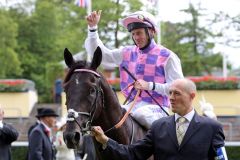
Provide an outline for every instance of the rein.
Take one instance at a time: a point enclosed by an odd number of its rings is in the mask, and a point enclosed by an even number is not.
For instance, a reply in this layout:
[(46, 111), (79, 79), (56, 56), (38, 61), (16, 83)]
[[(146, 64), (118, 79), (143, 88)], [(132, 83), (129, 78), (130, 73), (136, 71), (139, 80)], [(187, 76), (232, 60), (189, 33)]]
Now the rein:
[(131, 105), (128, 110), (124, 115), (120, 121), (115, 125), (111, 128), (105, 131), (104, 133), (106, 133), (113, 129), (117, 129), (120, 128), (127, 118), (135, 104), (137, 100), (137, 99), (139, 96), (141, 92), (142, 91), (138, 90), (137, 94), (136, 94), (132, 104)]
[[(144, 90), (152, 99), (162, 110), (162, 112), (163, 110), (168, 117), (169, 115), (169, 114), (159, 103), (147, 90)], [(130, 71), (128, 71), (126, 67), (123, 66), (123, 68), (122, 66), (123, 70), (125, 70), (129, 75), (131, 77), (135, 80), (133, 81), (137, 81), (137, 80)], [(129, 100), (130, 96), (128, 96), (126, 100), (125, 101), (125, 102)], [(131, 95), (131, 94), (133, 90), (132, 89), (129, 95)]]
[[(78, 112), (73, 109), (72, 108), (68, 109), (67, 121), (74, 122), (76, 122), (80, 129), (82, 133), (84, 133), (88, 131), (90, 131), (92, 121), (93, 121), (95, 113), (96, 113), (96, 109), (97, 105), (96, 104), (98, 96), (99, 91), (103, 96), (103, 92), (101, 88), (101, 86), (99, 90), (96, 86), (95, 90), (96, 88), (96, 97), (93, 104), (92, 103), (91, 109), (93, 109), (89, 112)], [(89, 119), (86, 124), (85, 127), (82, 127), (78, 122), (76, 119), (80, 116), (78, 115), (83, 115), (89, 117)], [(87, 69), (75, 69), (74, 72), (88, 72), (93, 74), (99, 78), (102, 77), (97, 72)], [(104, 106), (104, 101), (103, 104)]]
[[(96, 103), (98, 95), (98, 92), (101, 92), (102, 94), (102, 90), (97, 90), (97, 93), (96, 97), (92, 106), (93, 110), (90, 113), (86, 112), (78, 112), (73, 109), (72, 108), (68, 109), (67, 121), (74, 122), (76, 122), (80, 129), (83, 133), (91, 130), (91, 124), (93, 120), (95, 114), (96, 108)], [(106, 133), (114, 129), (117, 129), (121, 127), (122, 125), (126, 120), (131, 111), (135, 104), (139, 95), (141, 92), (139, 89), (135, 97), (133, 102), (128, 110), (124, 115), (120, 121), (115, 125), (109, 129), (104, 132), (105, 133)], [(87, 121), (86, 126), (84, 128), (80, 125), (76, 119), (80, 116), (78, 115), (84, 115), (89, 117), (90, 121)], [(86, 72), (91, 73), (98, 77), (99, 79), (101, 76), (101, 75), (94, 71), (89, 69), (75, 69), (74, 72)], [(91, 114), (94, 109), (93, 115)], [(94, 106), (95, 104), (95, 108)]]

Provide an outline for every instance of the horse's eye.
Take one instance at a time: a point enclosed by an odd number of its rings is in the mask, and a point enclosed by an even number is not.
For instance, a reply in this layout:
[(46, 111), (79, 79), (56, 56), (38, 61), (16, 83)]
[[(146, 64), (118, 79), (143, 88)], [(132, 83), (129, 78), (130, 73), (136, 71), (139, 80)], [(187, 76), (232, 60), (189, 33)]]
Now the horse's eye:
[(94, 94), (95, 90), (94, 88), (91, 88), (89, 92), (90, 96), (92, 94)]
[(94, 77), (93, 76), (90, 80), (90, 82), (95, 83), (95, 81), (96, 81)]

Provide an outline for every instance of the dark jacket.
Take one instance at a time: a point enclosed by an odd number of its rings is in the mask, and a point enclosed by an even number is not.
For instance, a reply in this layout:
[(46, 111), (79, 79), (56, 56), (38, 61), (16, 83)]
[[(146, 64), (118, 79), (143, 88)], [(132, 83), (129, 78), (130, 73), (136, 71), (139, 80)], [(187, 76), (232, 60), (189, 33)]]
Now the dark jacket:
[(29, 160), (53, 160), (54, 158), (54, 153), (52, 144), (49, 137), (48, 136), (45, 128), (43, 124), (38, 124), (31, 132), (29, 136), (29, 151), (28, 155)]
[(213, 160), (216, 155), (216, 149), (224, 146), (224, 136), (221, 124), (216, 121), (206, 117), (200, 116), (195, 113), (194, 117), (190, 123), (183, 140), (180, 146), (178, 144), (176, 134), (176, 127), (175, 120), (174, 116), (165, 117), (158, 120), (154, 122), (151, 128), (148, 132), (144, 139), (140, 140), (136, 143), (128, 147), (126, 146), (117, 144), (115, 141), (109, 139), (107, 148), (101, 152), (104, 160), (109, 159), (108, 157), (112, 157), (110, 159), (119, 160), (145, 160), (152, 155), (154, 155), (154, 160)]
[(29, 127), (28, 134), (28, 138), (29, 136), (31, 132), (31, 131), (40, 123), (36, 122), (34, 124)]
[(12, 142), (17, 140), (18, 136), (19, 135), (17, 130), (14, 127), (9, 124), (3, 123), (3, 128), (0, 128), (0, 160), (11, 160), (11, 144)]

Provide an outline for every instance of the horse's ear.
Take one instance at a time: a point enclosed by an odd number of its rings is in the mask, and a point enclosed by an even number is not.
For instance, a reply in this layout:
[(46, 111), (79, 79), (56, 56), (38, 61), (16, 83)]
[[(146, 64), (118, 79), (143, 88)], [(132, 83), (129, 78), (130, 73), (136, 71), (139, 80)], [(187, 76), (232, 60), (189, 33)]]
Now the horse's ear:
[(91, 68), (96, 70), (101, 63), (102, 59), (102, 52), (99, 46), (98, 46), (94, 53), (94, 54), (91, 64)]
[(71, 68), (71, 67), (75, 62), (71, 53), (67, 48), (65, 48), (64, 53), (64, 57), (66, 65), (70, 68)]

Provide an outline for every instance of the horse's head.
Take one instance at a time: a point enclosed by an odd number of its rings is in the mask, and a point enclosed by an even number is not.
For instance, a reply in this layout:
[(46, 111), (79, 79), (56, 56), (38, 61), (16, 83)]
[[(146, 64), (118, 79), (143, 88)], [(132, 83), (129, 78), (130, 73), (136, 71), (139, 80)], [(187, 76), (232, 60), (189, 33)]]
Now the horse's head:
[(69, 69), (69, 71), (66, 76), (64, 82), (64, 88), (66, 95), (66, 104), (68, 112), (68, 116), (66, 128), (64, 132), (64, 138), (65, 142), (69, 148), (75, 148), (79, 146), (80, 142), (81, 133), (85, 133), (91, 129), (91, 123), (100, 115), (101, 111), (104, 106), (103, 97), (103, 92), (101, 86), (101, 75), (96, 71), (101, 62), (102, 58), (102, 53), (100, 48), (98, 47), (95, 52), (91, 63), (87, 63), (86, 61), (81, 61), (75, 62), (71, 53), (66, 48), (64, 51), (64, 56), (65, 62)]

